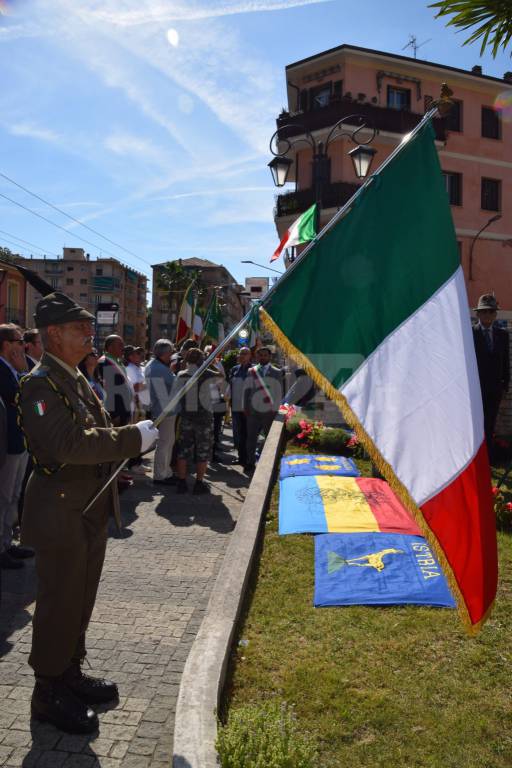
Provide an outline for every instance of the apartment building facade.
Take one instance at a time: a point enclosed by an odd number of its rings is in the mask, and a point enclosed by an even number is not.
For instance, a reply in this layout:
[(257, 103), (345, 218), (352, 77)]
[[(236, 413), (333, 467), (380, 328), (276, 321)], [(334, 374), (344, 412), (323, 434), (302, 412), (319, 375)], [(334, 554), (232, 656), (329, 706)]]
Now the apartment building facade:
[[(289, 110), (278, 117), (277, 124), (282, 136), (294, 141), (310, 132), (317, 143), (324, 141), (337, 121), (355, 113), (363, 115), (378, 131), (371, 146), (377, 150), (372, 171), (380, 165), (409, 131), (417, 124), (433, 99), (439, 98), (441, 82), (447, 82), (453, 92), (454, 106), (447, 118), (433, 120), (437, 146), (451, 206), (471, 305), (482, 293), (495, 291), (502, 307), (512, 313), (512, 123), (502, 119), (501, 113), (494, 108), (498, 97), (512, 95), (512, 72), (505, 73), (503, 78), (486, 76), (479, 65), (469, 71), (408, 57), (347, 45), (342, 45), (285, 67)], [(298, 215), (314, 202), (313, 177), (313, 150), (302, 142), (288, 154), (295, 160), (289, 179), (295, 183), (295, 190), (277, 197), (275, 215), (276, 226), (280, 237)], [(347, 153), (354, 145), (347, 136), (336, 139), (335, 132), (328, 151), (330, 160), (329, 177), (322, 186), (322, 224), (326, 223), (357, 189), (352, 163)], [(485, 228), (476, 241), (477, 234), (493, 217), (499, 217)], [(370, 131), (362, 131), (361, 138), (367, 138)]]
[[(377, 151), (371, 171), (375, 171), (407, 133), (417, 125), (433, 100), (439, 97), (442, 82), (446, 82), (453, 92), (454, 106), (447, 117), (433, 119), (437, 147), (452, 213), (471, 308), (476, 306), (479, 295), (494, 292), (501, 306), (500, 321), (507, 325), (512, 340), (512, 123), (495, 107), (510, 100), (512, 93), (512, 72), (505, 72), (502, 78), (487, 76), (478, 65), (469, 71), (409, 57), (348, 45), (342, 45), (286, 66), (288, 109), (276, 119), (280, 135), (294, 142), (310, 133), (316, 142), (324, 142), (337, 121), (356, 113), (364, 116), (378, 131), (371, 145)], [(294, 161), (289, 178), (295, 185), (295, 189), (276, 198), (275, 221), (280, 238), (295, 218), (315, 202), (313, 150), (302, 141), (287, 154)], [(335, 131), (329, 149), (328, 177), (322, 184), (322, 226), (350, 198), (358, 186), (348, 152), (355, 145), (346, 137), (336, 138)], [(503, 401), (497, 427), (501, 434), (512, 435), (512, 391)], [(369, 138), (370, 130), (361, 131), (361, 139)]]
[[(20, 262), (36, 273), (56, 290), (63, 292), (95, 315), (98, 305), (116, 303), (120, 306), (116, 325), (97, 325), (96, 343), (101, 347), (105, 337), (113, 332), (122, 336), (126, 344), (147, 347), (147, 306), (146, 302), (147, 284), (146, 276), (130, 268), (113, 258), (92, 260), (81, 248), (63, 248), (63, 259), (36, 258), (20, 259)], [(27, 285), (27, 324), (31, 325), (35, 307), (41, 296), (32, 286)]]
[(26, 312), (26, 308), (25, 304), (26, 294), (25, 279), (14, 266), (3, 262), (0, 266), (0, 324), (7, 323), (13, 323), (25, 328)]
[[(244, 315), (248, 306), (247, 297), (243, 296), (244, 289), (224, 266), (202, 258), (179, 259), (179, 263), (185, 270), (194, 271), (200, 271), (202, 284), (206, 287), (206, 293), (202, 301), (203, 306), (207, 306), (214, 291), (218, 294), (222, 307), (225, 331), (230, 330)], [(159, 275), (167, 262), (153, 265), (153, 278), (151, 336), (152, 344), (160, 338), (167, 338), (174, 342), (176, 335), (178, 317), (184, 294), (183, 290), (171, 291), (165, 290), (160, 286)]]

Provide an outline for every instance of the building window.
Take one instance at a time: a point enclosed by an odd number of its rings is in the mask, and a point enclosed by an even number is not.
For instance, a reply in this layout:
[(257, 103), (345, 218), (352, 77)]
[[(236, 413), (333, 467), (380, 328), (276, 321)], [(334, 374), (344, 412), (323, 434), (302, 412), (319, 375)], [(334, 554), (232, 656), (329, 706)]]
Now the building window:
[(80, 280), (80, 284), (83, 285), (87, 285), (87, 278), (81, 278)]
[(96, 275), (98, 276), (102, 276), (103, 274), (103, 269), (101, 268), (96, 268)]
[(387, 107), (393, 109), (410, 111), (411, 99), (411, 92), (409, 89), (399, 88), (392, 86), (388, 86), (387, 91)]
[(463, 128), (463, 124), (462, 120), (463, 114), (463, 102), (458, 100), (453, 100), (453, 104), (445, 120), (446, 129), (453, 132), (462, 132)]
[(317, 110), (329, 105), (331, 94), (331, 81), (329, 83), (319, 86), (310, 89), (309, 93), (310, 95), (310, 110)]
[(66, 285), (73, 285), (74, 281), (74, 279), (72, 278), (67, 278), (66, 281)]
[(501, 211), (501, 181), (496, 179), (482, 178), (481, 183), (481, 207), (483, 210), (494, 211)]
[(493, 139), (501, 139), (501, 122), (500, 115), (493, 108), (487, 107), (482, 107), (481, 116), (481, 133), (482, 137)]
[(83, 299), (87, 299), (87, 293), (80, 293), (80, 298)]
[(462, 205), (462, 174), (451, 172), (443, 172), (444, 181), (450, 204), (460, 206)]
[(50, 277), (50, 281), (52, 288), (58, 288), (58, 282), (59, 284), (58, 278), (56, 278), (52, 277), (51, 279)]
[(72, 266), (67, 266), (67, 271), (69, 271), (67, 272), (74, 271), (74, 267)]

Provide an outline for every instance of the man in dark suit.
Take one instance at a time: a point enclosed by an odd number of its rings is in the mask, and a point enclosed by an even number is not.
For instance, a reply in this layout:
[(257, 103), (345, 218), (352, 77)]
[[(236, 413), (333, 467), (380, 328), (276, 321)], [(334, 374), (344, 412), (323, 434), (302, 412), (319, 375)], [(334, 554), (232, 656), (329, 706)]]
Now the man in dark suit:
[(267, 347), (260, 347), (257, 351), (257, 364), (249, 369), (244, 390), (244, 408), (247, 418), (247, 432), (246, 451), (244, 471), (249, 474), (255, 467), (255, 457), (257, 441), (261, 431), (266, 438), (283, 397), (283, 371), (271, 364), (271, 350)]
[(40, 334), (38, 329), (29, 329), (24, 332), (23, 337), (25, 348), (25, 352), (27, 363), (27, 367), (29, 371), (40, 361), (43, 353), (43, 347)]
[(509, 337), (506, 331), (494, 325), (497, 315), (498, 305), (495, 297), (489, 293), (481, 296), (475, 310), (479, 321), (473, 328), (474, 341), (481, 388), (484, 414), (484, 430), (489, 454), (492, 459), (492, 441), (499, 408), (503, 394), (507, 392), (510, 378), (509, 359)]
[(99, 361), (99, 369), (103, 387), (106, 394), (105, 405), (114, 426), (124, 426), (130, 423), (134, 408), (134, 391), (129, 381), (127, 372), (123, 362), (124, 341), (120, 336), (112, 334), (105, 339), (105, 352)]
[(1, 324), (0, 329), (0, 395), (6, 408), (7, 442), (5, 461), (0, 469), (0, 568), (22, 568), (22, 558), (33, 556), (33, 551), (28, 548), (14, 546), (12, 540), (13, 528), (18, 518), (18, 503), (20, 496), (28, 458), (22, 431), (18, 425), (16, 399), (19, 389), (19, 377), (26, 369), (26, 364), (22, 334), (20, 328), (13, 324)]

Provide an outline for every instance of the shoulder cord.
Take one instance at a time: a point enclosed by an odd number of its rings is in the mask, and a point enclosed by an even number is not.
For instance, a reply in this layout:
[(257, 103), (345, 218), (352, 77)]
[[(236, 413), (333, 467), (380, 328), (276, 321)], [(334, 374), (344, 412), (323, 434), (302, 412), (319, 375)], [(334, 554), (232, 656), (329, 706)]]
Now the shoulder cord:
[[(16, 396), (17, 416), (17, 423), (22, 432), (26, 449), (31, 455), (34, 465), (46, 475), (52, 475), (64, 468), (66, 465), (65, 463), (55, 466), (44, 465), (38, 461), (36, 456), (30, 448), (29, 442), (23, 424), (23, 419), (20, 401), (20, 397), (23, 385), (27, 381), (31, 378), (30, 374), (21, 378), (19, 391)], [(50, 376), (46, 375), (44, 378), (47, 380), (53, 390), (59, 397), (70, 412), (75, 423), (77, 422), (77, 416), (69, 400), (65, 394), (61, 392)]]

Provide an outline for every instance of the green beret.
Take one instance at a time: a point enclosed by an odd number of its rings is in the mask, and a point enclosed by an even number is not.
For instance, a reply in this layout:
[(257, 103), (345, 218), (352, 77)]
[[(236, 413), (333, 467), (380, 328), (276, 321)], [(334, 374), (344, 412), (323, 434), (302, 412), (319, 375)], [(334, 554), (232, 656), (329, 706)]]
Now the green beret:
[(52, 325), (62, 324), (75, 321), (85, 320), (94, 321), (95, 317), (63, 293), (55, 292), (46, 296), (39, 301), (36, 307), (34, 318), (35, 327), (42, 328)]

